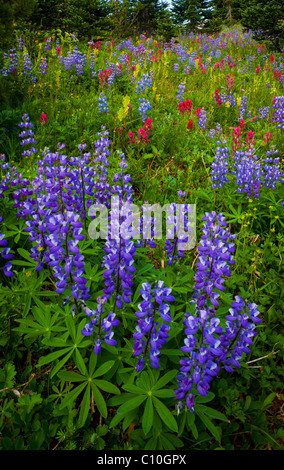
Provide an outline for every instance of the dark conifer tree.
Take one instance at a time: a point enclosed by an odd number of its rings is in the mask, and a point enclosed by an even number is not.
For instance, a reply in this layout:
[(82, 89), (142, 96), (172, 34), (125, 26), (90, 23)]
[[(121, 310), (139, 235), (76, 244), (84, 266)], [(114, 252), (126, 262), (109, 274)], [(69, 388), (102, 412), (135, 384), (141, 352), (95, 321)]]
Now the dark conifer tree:
[(246, 1), (242, 0), (242, 5), (241, 22), (244, 27), (251, 29), (254, 33), (254, 37), (258, 40), (266, 40), (270, 43), (272, 47), (279, 51), (283, 50), (284, 46), (284, 0), (252, 0)]
[(29, 20), (36, 5), (37, 0), (0, 0), (0, 48), (6, 49), (13, 40), (13, 35), (15, 27), (19, 28), (23, 25), (25, 21)]
[(204, 27), (208, 26), (208, 22), (212, 16), (211, 0), (173, 0), (172, 4), (173, 4), (172, 12), (175, 23), (181, 26), (186, 25), (189, 29), (194, 30), (197, 28)]

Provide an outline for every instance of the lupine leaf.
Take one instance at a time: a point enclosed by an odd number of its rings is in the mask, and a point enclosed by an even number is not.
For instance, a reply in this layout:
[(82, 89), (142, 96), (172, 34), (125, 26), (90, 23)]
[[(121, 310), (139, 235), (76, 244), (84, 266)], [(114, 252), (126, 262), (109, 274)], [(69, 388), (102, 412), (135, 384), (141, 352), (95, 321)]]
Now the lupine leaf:
[(95, 378), (103, 375), (110, 370), (112, 366), (113, 366), (115, 361), (111, 360), (101, 365), (93, 374), (93, 378)]
[(142, 420), (142, 427), (145, 435), (149, 432), (153, 424), (153, 415), (154, 417), (153, 408), (153, 403), (152, 398), (150, 395), (147, 399), (143, 415)]
[(97, 387), (94, 382), (91, 382), (92, 389), (94, 398), (94, 401), (101, 415), (105, 418), (107, 417), (107, 409), (105, 401), (103, 396)]
[(206, 427), (208, 429), (218, 442), (220, 442), (221, 438), (220, 434), (218, 430), (211, 420), (202, 412), (197, 412), (197, 414)]
[(87, 419), (89, 411), (90, 405), (90, 391), (91, 387), (89, 382), (88, 385), (85, 391), (81, 404), (80, 408), (79, 419), (78, 421), (79, 427), (82, 427), (85, 423)]
[(98, 387), (104, 391), (109, 393), (118, 394), (118, 395), (121, 393), (117, 386), (116, 386), (110, 382), (109, 382), (105, 380), (98, 379), (94, 380), (94, 382)]
[(84, 389), (86, 387), (87, 383), (85, 382), (76, 387), (67, 394), (62, 401), (59, 408), (62, 409), (66, 407), (76, 399)]
[(146, 400), (147, 396), (145, 395), (141, 396), (137, 396), (129, 400), (118, 408), (117, 412), (120, 413), (126, 413), (140, 406), (141, 403)]
[(153, 403), (155, 408), (163, 422), (172, 430), (175, 432), (178, 432), (178, 428), (177, 423), (174, 417), (169, 409), (157, 398), (153, 396)]
[(175, 377), (176, 377), (177, 371), (178, 370), (174, 369), (172, 370), (167, 372), (164, 376), (160, 378), (152, 388), (152, 390), (157, 390), (162, 388), (163, 387)]
[(76, 372), (72, 371), (67, 371), (63, 370), (65, 371), (61, 371), (58, 373), (58, 377), (62, 380), (70, 382), (79, 382), (86, 381), (86, 377)]
[(228, 418), (222, 413), (209, 407), (202, 405), (197, 404), (195, 407), (196, 411), (196, 412), (200, 411), (205, 414), (212, 418), (214, 418), (222, 421), (229, 422)]

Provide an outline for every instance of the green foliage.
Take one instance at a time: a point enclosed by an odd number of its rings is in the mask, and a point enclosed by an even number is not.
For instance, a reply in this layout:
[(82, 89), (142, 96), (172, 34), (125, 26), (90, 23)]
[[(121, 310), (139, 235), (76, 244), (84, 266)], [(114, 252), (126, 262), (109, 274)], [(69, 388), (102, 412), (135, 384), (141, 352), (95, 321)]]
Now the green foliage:
[(241, 22), (243, 26), (254, 31), (255, 38), (258, 40), (267, 40), (273, 47), (275, 49), (279, 51), (283, 48), (284, 42), (284, 29), (283, 6), (282, 0), (272, 0), (266, 1), (252, 0), (249, 2), (245, 2), (242, 9)]
[(198, 27), (202, 26), (206, 26), (208, 22), (212, 16), (212, 2), (205, 0), (177, 0), (172, 2), (173, 7), (172, 9), (172, 13), (176, 23), (181, 27), (195, 31)]
[[(1, 450), (178, 450), (182, 449), (211, 450), (284, 450), (281, 410), (283, 399), (283, 374), (282, 370), (284, 285), (283, 281), (284, 225), (282, 188), (263, 191), (258, 199), (250, 199), (239, 193), (232, 182), (220, 190), (212, 191), (209, 173), (217, 145), (198, 127), (196, 109), (201, 106), (208, 110), (208, 129), (219, 121), (225, 129), (218, 138), (227, 140), (229, 149), (233, 143), (231, 128), (238, 125), (238, 107), (215, 109), (214, 92), (217, 86), (226, 87), (225, 75), (232, 71), (209, 67), (204, 76), (198, 67), (192, 69), (190, 74), (172, 71), (177, 58), (173, 52), (157, 56), (163, 45), (159, 36), (143, 42), (151, 51), (147, 60), (137, 59), (130, 76), (126, 75), (125, 58), (132, 51), (115, 49), (117, 42), (106, 40), (97, 51), (56, 28), (66, 26), (85, 38), (116, 31), (127, 38), (129, 32), (151, 30), (169, 40), (175, 30), (169, 12), (157, 2), (120, 2), (121, 16), (115, 15), (116, 2), (109, 2), (110, 13), (107, 17), (101, 2), (88, 2), (89, 8), (82, 8), (82, 2), (59, 2), (65, 17), (59, 19), (57, 2), (39, 2), (32, 18), (33, 25), (41, 23), (42, 29), (33, 34), (27, 28), (25, 39), (33, 60), (37, 83), (31, 83), (20, 67), (18, 75), (0, 77), (1, 99), (5, 104), (0, 114), (0, 152), (28, 178), (36, 177), (37, 163), (46, 145), (55, 153), (58, 141), (66, 144), (66, 155), (78, 156), (78, 143), (86, 143), (91, 153), (102, 125), (106, 125), (111, 135), (109, 177), (117, 171), (117, 149), (125, 150), (137, 203), (144, 201), (166, 203), (175, 200), (178, 189), (187, 189), (188, 202), (197, 203), (197, 240), (201, 236), (202, 216), (213, 209), (224, 214), (232, 232), (237, 234), (235, 261), (231, 277), (226, 280), (226, 292), (221, 292), (218, 314), (224, 327), (233, 296), (238, 294), (259, 306), (262, 320), (251, 354), (241, 360), (241, 368), (230, 375), (223, 369), (206, 397), (196, 397), (195, 413), (177, 408), (174, 391), (177, 387), (176, 376), (180, 366), (184, 313), (190, 312), (197, 252), (192, 249), (178, 265), (168, 266), (163, 243), (158, 240), (156, 249), (141, 248), (135, 258), (135, 272), (131, 302), (122, 308), (116, 334), (117, 344), (114, 348), (104, 344), (98, 358), (93, 351), (93, 340), (80, 333), (87, 320), (82, 308), (78, 308), (77, 315), (70, 315), (70, 305), (64, 306), (64, 296), (55, 292), (54, 277), (46, 264), (40, 273), (30, 251), (33, 245), (25, 231), (25, 221), (17, 217), (11, 187), (0, 200), (0, 212), (4, 219), (1, 228), (13, 253), (14, 278), (0, 277), (0, 414)], [(154, 283), (158, 278), (173, 290), (175, 301), (171, 308), (172, 321), (169, 340), (161, 352), (161, 370), (153, 370), (148, 361), (142, 374), (136, 372), (132, 335), (136, 325), (135, 313), (140, 302), (140, 291), (143, 281)], [(254, 71), (241, 72), (241, 65), (234, 69), (234, 91), (238, 97), (248, 94), (251, 116), (257, 114), (260, 103), (270, 106), (274, 95), (282, 93), (279, 82), (274, 81), (272, 69), (264, 77), (274, 86), (265, 88)], [(146, 146), (130, 144), (128, 132), (136, 132), (143, 125), (137, 110), (137, 95), (133, 89), (143, 74), (153, 70), (153, 87), (145, 92), (152, 104), (153, 128)], [(101, 295), (104, 287), (101, 268), (104, 244), (89, 239), (85, 230), (86, 239), (79, 244), (86, 263), (85, 272), (91, 295), (90, 306), (95, 309), (95, 299)], [(90, 69), (80, 77), (74, 69), (59, 68), (60, 60), (76, 43), (86, 56), (90, 67), (90, 52), (94, 53), (96, 74), (93, 78)], [(18, 125), (24, 112), (29, 113), (37, 141), (38, 154), (34, 158), (22, 158)], [(194, 132), (187, 130), (188, 115), (179, 115), (176, 97), (177, 87), (183, 79), (186, 84), (185, 99), (192, 99)], [(176, 23), (182, 23), (187, 10), (198, 27), (206, 15), (204, 2), (190, 2), (191, 10), (176, 9), (184, 3), (175, 1)], [(246, 128), (254, 131), (259, 155), (265, 155), (264, 135), (271, 127), (271, 121), (252, 121), (248, 118)], [(113, 88), (101, 87), (98, 71), (106, 69), (106, 60), (125, 66), (120, 76), (116, 74)], [(247, 49), (229, 41), (224, 53), (247, 64)], [(46, 76), (39, 75), (40, 58), (44, 55), (45, 40), (53, 35)], [(110, 114), (99, 114), (96, 99), (102, 89), (108, 95)], [(190, 52), (200, 53), (200, 43), (176, 38)], [(226, 23), (227, 10), (216, 3), (216, 19)], [(283, 142), (274, 127), (273, 143), (283, 157)], [(253, 41), (248, 53), (262, 63), (263, 58)], [(237, 4), (232, 1), (232, 18), (238, 20)], [(48, 119), (44, 125), (39, 119), (44, 111)], [(142, 38), (133, 38), (134, 45), (142, 45)], [(54, 31), (41, 32), (46, 27), (55, 27)], [(249, 1), (244, 16), (253, 4)], [(56, 39), (61, 41), (58, 53)]]
[(71, 32), (75, 32), (82, 36), (91, 38), (102, 34), (102, 30), (106, 29), (108, 24), (107, 19), (110, 12), (108, 4), (100, 0), (83, 1), (79, 0), (72, 0), (67, 3), (65, 22), (66, 28)]
[(7, 0), (0, 0), (0, 49), (2, 50), (8, 48), (9, 46), (15, 38), (14, 34), (15, 26), (21, 26), (31, 17), (33, 10), (37, 4), (37, 0), (15, 0), (11, 1)]

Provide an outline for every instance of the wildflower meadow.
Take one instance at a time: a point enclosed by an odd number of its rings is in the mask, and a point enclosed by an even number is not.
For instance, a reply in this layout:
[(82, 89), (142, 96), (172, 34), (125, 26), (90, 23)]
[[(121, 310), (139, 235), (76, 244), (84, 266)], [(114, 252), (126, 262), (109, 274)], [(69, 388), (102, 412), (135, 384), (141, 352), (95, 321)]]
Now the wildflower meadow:
[(82, 38), (62, 30), (18, 32), (12, 48), (4, 50), (0, 70), (0, 331), (0, 449), (9, 450), (185, 451), (190, 450), (283, 450), (283, 413), (284, 191), (284, 54), (255, 39), (251, 31), (237, 24), (214, 33), (185, 30), (171, 38), (143, 33), (137, 35)]

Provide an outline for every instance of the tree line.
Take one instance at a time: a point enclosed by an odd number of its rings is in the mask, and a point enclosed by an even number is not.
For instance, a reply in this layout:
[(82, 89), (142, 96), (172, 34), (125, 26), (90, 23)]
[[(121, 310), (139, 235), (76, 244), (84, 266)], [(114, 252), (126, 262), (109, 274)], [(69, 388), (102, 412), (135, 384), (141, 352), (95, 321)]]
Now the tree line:
[(223, 26), (228, 25), (240, 24), (245, 28), (253, 30), (255, 35), (259, 39), (265, 39), (271, 42), (274, 48), (281, 50), (284, 46), (283, 42), (284, 22), (284, 0), (172, 0), (171, 4), (164, 0), (0, 0), (0, 48), (6, 47), (13, 37), (15, 30), (28, 28), (47, 31), (58, 29), (76, 33), (79, 37), (90, 38), (115, 36), (126, 37), (133, 34), (154, 34), (162, 36), (166, 39), (176, 36), (181, 30), (188, 31), (202, 30), (210, 34), (219, 31)]

